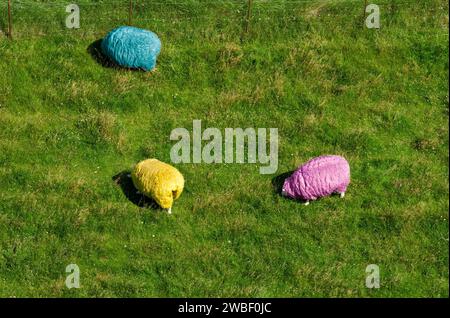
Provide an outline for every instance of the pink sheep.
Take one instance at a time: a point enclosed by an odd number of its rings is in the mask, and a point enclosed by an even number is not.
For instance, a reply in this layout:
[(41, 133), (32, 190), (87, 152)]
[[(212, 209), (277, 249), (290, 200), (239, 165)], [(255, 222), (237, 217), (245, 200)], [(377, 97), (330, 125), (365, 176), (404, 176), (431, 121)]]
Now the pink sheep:
[(314, 158), (298, 168), (292, 175), (285, 180), (282, 191), (282, 195), (288, 197), (295, 199), (301, 199), (306, 201), (305, 205), (308, 205), (310, 200), (315, 200), (318, 198), (330, 195), (333, 193), (339, 193), (342, 199), (344, 197), (347, 187), (350, 182), (350, 168), (346, 159), (340, 156), (332, 155), (327, 155)]

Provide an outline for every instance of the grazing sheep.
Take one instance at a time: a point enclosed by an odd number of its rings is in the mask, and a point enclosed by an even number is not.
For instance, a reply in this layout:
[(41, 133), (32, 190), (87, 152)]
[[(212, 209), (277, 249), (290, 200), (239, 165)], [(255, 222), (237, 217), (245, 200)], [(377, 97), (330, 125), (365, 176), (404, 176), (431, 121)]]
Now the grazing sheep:
[(115, 63), (123, 67), (130, 68), (142, 69), (146, 71), (152, 70), (156, 66), (156, 61), (161, 49), (161, 43), (156, 34), (150, 31), (133, 27), (123, 26), (110, 31), (102, 41), (101, 46), (103, 53)]
[(137, 163), (131, 174), (131, 176), (134, 186), (143, 194), (154, 199), (158, 205), (167, 210), (170, 215), (173, 201), (179, 198), (184, 188), (184, 179), (181, 173), (175, 168), (170, 165), (155, 159), (148, 159)]
[(305, 205), (308, 205), (310, 200), (315, 200), (318, 198), (330, 195), (333, 193), (339, 193), (342, 199), (344, 197), (347, 187), (350, 182), (350, 168), (346, 159), (340, 156), (331, 155), (327, 156), (322, 156), (314, 158), (298, 168), (292, 175), (285, 180), (281, 195), (296, 199), (301, 199), (306, 201)]

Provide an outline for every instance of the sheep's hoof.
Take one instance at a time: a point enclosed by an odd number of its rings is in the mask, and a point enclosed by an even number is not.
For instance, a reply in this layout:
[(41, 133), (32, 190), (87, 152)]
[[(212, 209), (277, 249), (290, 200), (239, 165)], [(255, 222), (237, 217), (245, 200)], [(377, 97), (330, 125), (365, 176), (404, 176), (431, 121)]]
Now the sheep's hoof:
[(167, 214), (172, 214), (172, 211), (170, 207), (167, 212), (169, 213)]
[(345, 192), (341, 192), (343, 193), (340, 193), (340, 198), (344, 198), (345, 196)]
[(303, 204), (306, 206), (307, 206), (311, 203), (308, 201), (307, 201)]

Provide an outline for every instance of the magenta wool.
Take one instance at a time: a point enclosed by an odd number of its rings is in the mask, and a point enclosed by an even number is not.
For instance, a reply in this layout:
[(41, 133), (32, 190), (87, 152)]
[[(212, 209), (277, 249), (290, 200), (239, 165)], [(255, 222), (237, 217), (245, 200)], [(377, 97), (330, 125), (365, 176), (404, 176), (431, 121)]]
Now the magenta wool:
[(312, 159), (305, 164), (301, 166), (289, 177), (285, 181), (283, 187), (283, 194), (291, 198), (305, 200), (307, 201), (330, 195), (333, 193), (339, 193), (342, 195), (346, 192), (348, 184), (350, 183), (350, 168), (346, 159), (340, 156), (330, 155), (326, 156), (322, 156)]

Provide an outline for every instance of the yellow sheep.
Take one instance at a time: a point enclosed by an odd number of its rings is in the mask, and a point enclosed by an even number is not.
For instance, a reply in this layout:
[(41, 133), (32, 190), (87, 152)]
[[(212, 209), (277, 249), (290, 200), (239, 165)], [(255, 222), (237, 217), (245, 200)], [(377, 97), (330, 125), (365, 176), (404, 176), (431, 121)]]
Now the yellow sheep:
[(143, 194), (154, 199), (162, 208), (167, 209), (170, 215), (173, 201), (179, 198), (184, 188), (184, 179), (181, 173), (175, 168), (170, 165), (155, 159), (148, 159), (137, 163), (131, 174), (131, 176), (134, 186)]

